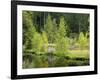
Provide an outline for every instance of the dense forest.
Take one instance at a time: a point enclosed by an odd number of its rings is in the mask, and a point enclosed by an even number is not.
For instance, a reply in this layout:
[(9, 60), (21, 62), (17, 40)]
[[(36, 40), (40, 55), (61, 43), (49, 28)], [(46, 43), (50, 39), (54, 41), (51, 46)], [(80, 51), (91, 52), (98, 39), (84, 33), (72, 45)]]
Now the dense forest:
[(28, 11), (24, 11), (22, 12), (23, 26), (23, 68), (28, 68), (41, 67), (45, 67), (70, 66), (76, 66), (85, 65), (89, 65), (89, 14), (75, 13), (69, 13), (51, 12), (44, 12)]

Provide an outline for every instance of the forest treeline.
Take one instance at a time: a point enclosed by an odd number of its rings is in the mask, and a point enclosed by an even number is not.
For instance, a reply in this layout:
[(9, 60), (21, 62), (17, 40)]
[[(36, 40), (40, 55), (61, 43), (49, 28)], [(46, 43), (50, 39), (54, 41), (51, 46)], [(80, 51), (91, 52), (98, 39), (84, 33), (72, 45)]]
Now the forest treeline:
[(23, 23), (23, 50), (33, 50), (35, 52), (47, 52), (48, 50), (48, 44), (53, 44), (55, 47), (56, 53), (66, 53), (68, 49), (73, 47), (74, 45), (79, 47), (81, 49), (87, 48), (88, 45), (89, 47), (89, 14), (75, 13), (66, 13), (50, 12), (44, 12), (28, 11), (23, 11), (22, 13), (23, 17), (22, 15)]

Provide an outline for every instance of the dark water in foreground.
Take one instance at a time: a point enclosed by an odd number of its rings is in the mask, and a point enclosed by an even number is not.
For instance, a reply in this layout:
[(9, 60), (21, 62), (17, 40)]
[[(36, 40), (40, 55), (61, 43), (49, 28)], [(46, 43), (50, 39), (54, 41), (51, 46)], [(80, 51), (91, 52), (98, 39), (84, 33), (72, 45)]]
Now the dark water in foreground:
[(23, 58), (23, 66), (24, 70), (26, 68), (38, 68), (53, 67), (60, 67), (75, 66), (85, 66), (89, 65), (89, 59), (85, 58), (81, 58), (79, 57), (75, 58), (71, 58), (68, 56), (60, 56), (52, 54), (32, 54), (30, 55), (24, 55)]

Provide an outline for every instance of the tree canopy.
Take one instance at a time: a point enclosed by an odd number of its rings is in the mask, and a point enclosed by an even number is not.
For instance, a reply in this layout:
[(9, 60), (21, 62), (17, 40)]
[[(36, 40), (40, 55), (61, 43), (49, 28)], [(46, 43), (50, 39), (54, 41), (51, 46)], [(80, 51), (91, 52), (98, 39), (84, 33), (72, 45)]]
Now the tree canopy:
[(77, 41), (80, 46), (83, 47), (83, 46), (88, 43), (86, 43), (89, 37), (86, 37), (85, 34), (88, 33), (89, 33), (89, 14), (73, 13), (63, 13), (57, 12), (59, 13), (55, 12), (45, 12), (29, 11), (23, 11), (22, 16), (23, 14), (23, 48), (26, 49), (31, 49), (36, 52), (38, 51), (42, 52), (41, 51), (47, 52), (48, 48), (48, 44), (50, 43), (54, 43), (55, 44), (56, 42), (57, 48), (56, 46), (57, 51), (62, 50), (63, 53), (65, 53), (68, 47), (67, 47), (69, 44), (68, 40), (70, 39), (70, 41), (75, 38), (75, 40), (79, 40)]

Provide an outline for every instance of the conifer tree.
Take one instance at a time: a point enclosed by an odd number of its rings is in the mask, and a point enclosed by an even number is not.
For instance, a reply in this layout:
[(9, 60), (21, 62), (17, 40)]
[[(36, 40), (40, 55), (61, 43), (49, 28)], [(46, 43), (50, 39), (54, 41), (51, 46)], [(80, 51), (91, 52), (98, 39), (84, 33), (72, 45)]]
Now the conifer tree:
[(61, 17), (60, 20), (59, 28), (58, 32), (60, 37), (65, 37), (66, 36), (66, 32), (65, 23), (64, 17)]
[(28, 11), (23, 11), (22, 13), (23, 17), (22, 15), (23, 19), (23, 45), (24, 49), (32, 49), (32, 37), (33, 39), (34, 34), (36, 31), (35, 27), (32, 20), (32, 15), (33, 17), (31, 10), (30, 12)]
[(68, 41), (66, 37), (66, 33), (65, 26), (64, 17), (61, 17), (60, 20), (58, 32), (56, 39), (56, 53), (61, 54), (66, 54), (68, 49), (67, 50), (68, 46)]
[(35, 31), (34, 36), (32, 39), (32, 50), (37, 53), (40, 53), (43, 45), (43, 41), (41, 36), (42, 35), (37, 32), (36, 33)]
[(83, 32), (80, 32), (78, 41), (79, 45), (79, 47), (82, 49), (80, 50), (84, 49), (87, 44), (88, 40), (87, 41), (87, 36), (84, 35)]
[(48, 50), (48, 41), (47, 36), (45, 31), (43, 31), (42, 34), (42, 38), (43, 42), (42, 49), (43, 52), (47, 52)]
[(49, 42), (49, 43), (53, 43), (54, 38), (53, 29), (53, 23), (50, 15), (48, 15), (45, 26), (44, 27), (44, 31), (45, 29)]

